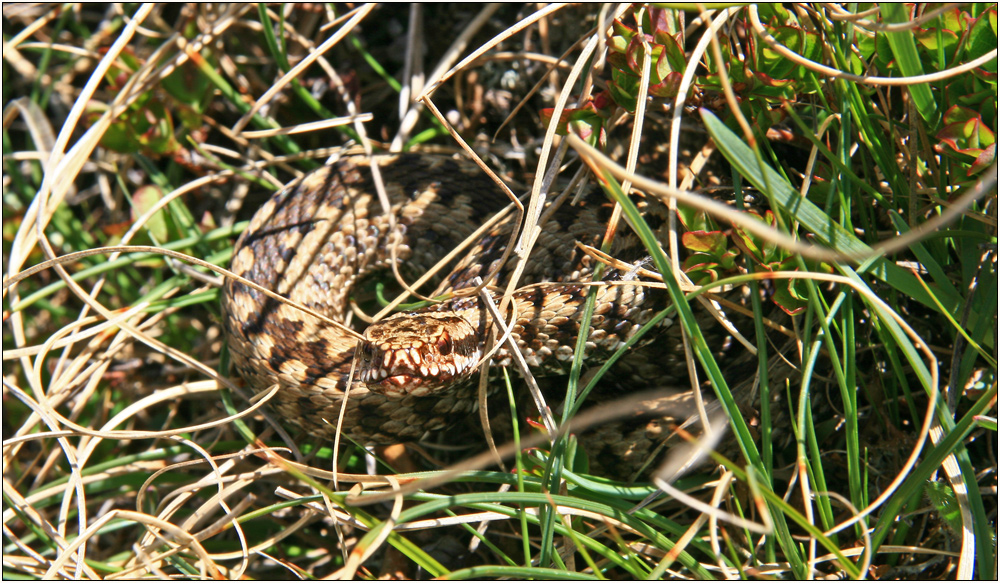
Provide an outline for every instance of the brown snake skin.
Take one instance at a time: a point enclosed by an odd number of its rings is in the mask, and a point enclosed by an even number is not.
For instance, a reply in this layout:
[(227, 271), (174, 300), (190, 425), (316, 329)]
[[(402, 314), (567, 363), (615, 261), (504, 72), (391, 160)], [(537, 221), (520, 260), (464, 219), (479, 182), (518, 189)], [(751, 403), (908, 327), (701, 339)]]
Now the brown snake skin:
[[(348, 157), (315, 171), (273, 196), (256, 214), (236, 245), (231, 269), (236, 274), (343, 323), (350, 295), (358, 295), (362, 281), (390, 266), (393, 245), (400, 273), (411, 282), (507, 204), (507, 198), (477, 166), (450, 158), (420, 154)], [(476, 385), (472, 381), (491, 319), (476, 296), (453, 300), (413, 313), (397, 314), (368, 327), (345, 411), (342, 433), (360, 443), (383, 444), (415, 441), (427, 432), (445, 428), (476, 411)], [(229, 279), (223, 291), (224, 320), (235, 370), (258, 392), (281, 385), (272, 404), (281, 416), (316, 437), (334, 439), (357, 341), (339, 329)], [(543, 226), (532, 256), (514, 299), (517, 317), (513, 333), (534, 374), (543, 376), (568, 372), (586, 289), (594, 262), (574, 244), (578, 241), (598, 248), (612, 207), (598, 192), (576, 206), (564, 205)], [(633, 285), (600, 285), (586, 353), (590, 363), (604, 360), (667, 303), (664, 293)], [(516, 213), (511, 213), (474, 244), (429, 296), (471, 287), (473, 278), (485, 276), (499, 259), (510, 237)], [(639, 261), (648, 254), (624, 222), (617, 233), (612, 255), (623, 261)], [(396, 219), (394, 231), (379, 204), (368, 165), (377, 163)], [(642, 202), (650, 227), (663, 230), (666, 210), (659, 202)], [(667, 381), (685, 365), (676, 358), (653, 373)], [(660, 327), (674, 335), (654, 341), (678, 347), (677, 328), (667, 318)], [(493, 364), (508, 364), (512, 358), (506, 347), (495, 354)], [(634, 277), (608, 269), (603, 279), (635, 281)], [(496, 286), (506, 286), (513, 259), (500, 271)], [(382, 280), (392, 280), (391, 271), (383, 271)]]

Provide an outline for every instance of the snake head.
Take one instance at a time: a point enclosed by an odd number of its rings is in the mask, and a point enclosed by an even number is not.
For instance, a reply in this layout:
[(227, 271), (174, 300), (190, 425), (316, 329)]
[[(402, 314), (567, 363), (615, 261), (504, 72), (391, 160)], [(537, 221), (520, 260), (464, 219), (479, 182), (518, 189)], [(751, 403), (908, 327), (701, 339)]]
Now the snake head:
[(474, 372), (481, 357), (480, 345), (474, 327), (458, 315), (439, 313), (403, 313), (370, 325), (366, 330), (361, 352), (360, 377), (370, 391), (394, 398), (401, 398), (408, 395), (423, 397), (470, 376)]

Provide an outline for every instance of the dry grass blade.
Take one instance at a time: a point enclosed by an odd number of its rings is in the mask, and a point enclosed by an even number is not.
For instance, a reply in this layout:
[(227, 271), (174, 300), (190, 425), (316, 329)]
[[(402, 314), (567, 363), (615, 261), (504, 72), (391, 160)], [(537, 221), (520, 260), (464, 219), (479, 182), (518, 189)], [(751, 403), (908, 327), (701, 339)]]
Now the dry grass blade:
[(289, 135), (312, 132), (322, 129), (355, 123), (372, 121), (373, 117), (371, 114), (362, 114), (360, 115), (336, 118), (327, 120), (296, 125), (296, 126), (255, 131), (246, 131), (242, 132), (243, 137), (250, 139), (257, 139), (282, 135)]

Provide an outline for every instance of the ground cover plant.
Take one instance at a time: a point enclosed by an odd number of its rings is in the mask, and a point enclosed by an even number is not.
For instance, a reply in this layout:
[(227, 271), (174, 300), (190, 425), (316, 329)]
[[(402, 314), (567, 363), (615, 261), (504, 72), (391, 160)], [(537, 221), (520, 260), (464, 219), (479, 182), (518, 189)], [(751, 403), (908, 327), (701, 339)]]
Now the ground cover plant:
[[(5, 5), (3, 15), (3, 505), (4, 577), (127, 578), (610, 578), (720, 577), (996, 578), (997, 363), (997, 5), (883, 4), (732, 6), (564, 5)], [(657, 317), (675, 319), (696, 377), (675, 381), (721, 402), (728, 434), (710, 461), (679, 475), (656, 467), (634, 476), (593, 475), (584, 440), (590, 389), (615, 376), (575, 355), (569, 375), (551, 388), (566, 400), (547, 421), (518, 408), (518, 396), (494, 420), (503, 468), (480, 436), (467, 448), (441, 447), (442, 437), (369, 455), (356, 443), (334, 448), (286, 428), (232, 373), (220, 323), (219, 288), (237, 236), (267, 196), (343, 149), (474, 154), (525, 198), (527, 234), (543, 196), (600, 187), (616, 210), (607, 232), (635, 231), (650, 253), (635, 277), (657, 281), (672, 301)], [(704, 298), (714, 298), (758, 352), (738, 374), (730, 362), (748, 349), (712, 350), (698, 324)], [(637, 211), (646, 196), (675, 203), (673, 235), (660, 239)], [(524, 386), (517, 371), (496, 371), (490, 380), (505, 407)], [(621, 418), (632, 404), (627, 395), (602, 411)], [(733, 396), (751, 390), (760, 395), (750, 409)]]

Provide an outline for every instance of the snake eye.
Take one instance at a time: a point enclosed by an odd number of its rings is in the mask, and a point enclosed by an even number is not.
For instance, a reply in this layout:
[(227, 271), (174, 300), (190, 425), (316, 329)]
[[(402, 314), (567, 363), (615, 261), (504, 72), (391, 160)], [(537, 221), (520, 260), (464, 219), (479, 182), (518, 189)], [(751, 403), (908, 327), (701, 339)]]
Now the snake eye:
[(445, 356), (450, 355), (453, 349), (451, 340), (450, 335), (446, 334), (442, 334), (442, 336), (438, 339), (436, 344), (440, 355)]

